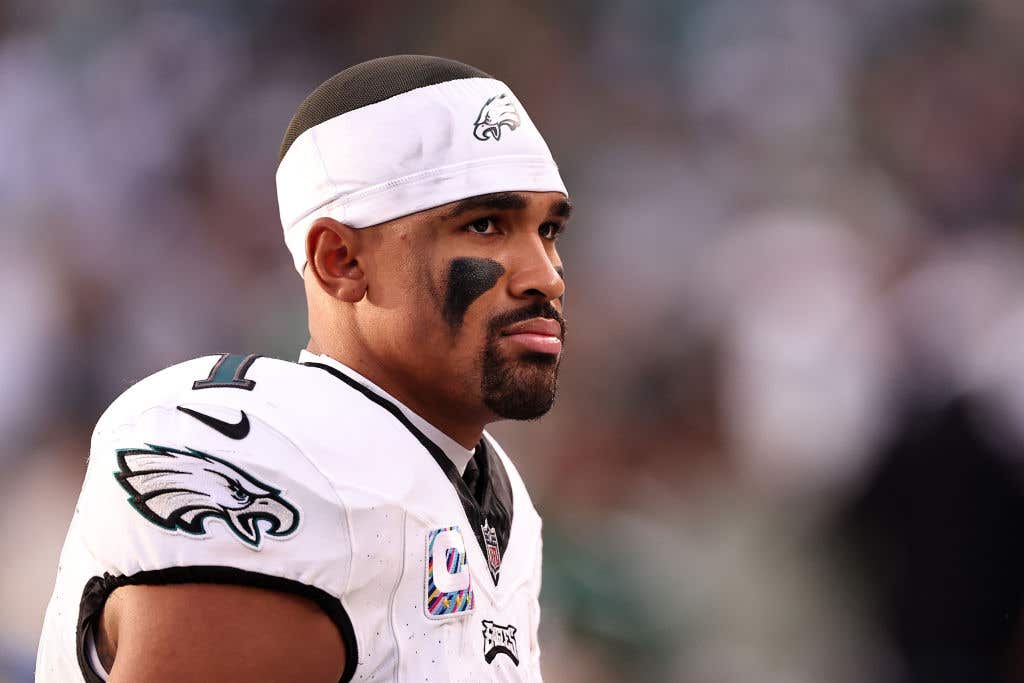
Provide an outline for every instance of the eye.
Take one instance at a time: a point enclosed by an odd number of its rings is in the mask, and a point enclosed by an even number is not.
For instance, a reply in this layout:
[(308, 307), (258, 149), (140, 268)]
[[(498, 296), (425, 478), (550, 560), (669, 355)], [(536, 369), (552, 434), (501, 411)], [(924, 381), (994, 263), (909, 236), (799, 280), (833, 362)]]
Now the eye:
[(549, 222), (541, 225), (538, 229), (538, 233), (543, 239), (554, 240), (564, 231), (564, 224)]
[(495, 222), (491, 217), (485, 217), (476, 220), (468, 224), (465, 228), (469, 232), (480, 235), (491, 234), (497, 233)]
[(241, 483), (236, 480), (234, 480), (229, 483), (229, 491), (234, 499), (240, 502), (248, 502), (251, 497), (249, 493), (242, 487)]

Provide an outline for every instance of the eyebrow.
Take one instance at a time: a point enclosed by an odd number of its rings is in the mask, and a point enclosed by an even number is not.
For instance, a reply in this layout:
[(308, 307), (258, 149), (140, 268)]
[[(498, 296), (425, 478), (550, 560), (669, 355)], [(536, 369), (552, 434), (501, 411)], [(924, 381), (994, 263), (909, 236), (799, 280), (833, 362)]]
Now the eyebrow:
[(567, 219), (571, 216), (574, 206), (568, 199), (561, 200), (551, 207), (549, 214), (556, 217)]
[[(465, 213), (481, 209), (487, 209), (499, 211), (512, 210), (522, 210), (528, 208), (529, 200), (521, 194), (513, 192), (498, 192), (471, 197), (460, 201), (444, 215), (444, 219), (453, 219)], [(549, 210), (549, 215), (561, 218), (568, 219), (574, 207), (570, 201), (563, 199), (553, 205)]]
[(505, 210), (521, 210), (527, 208), (528, 202), (523, 195), (510, 192), (499, 192), (471, 197), (460, 201), (445, 215), (445, 219), (451, 219), (468, 212), (480, 209)]

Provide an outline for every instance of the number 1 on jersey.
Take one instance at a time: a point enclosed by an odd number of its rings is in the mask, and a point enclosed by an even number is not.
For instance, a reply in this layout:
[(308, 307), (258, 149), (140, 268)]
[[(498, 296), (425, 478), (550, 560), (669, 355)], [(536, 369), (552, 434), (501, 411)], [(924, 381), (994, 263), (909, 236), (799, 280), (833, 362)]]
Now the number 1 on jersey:
[(244, 356), (240, 354), (222, 354), (212, 369), (208, 377), (194, 382), (192, 388), (196, 390), (208, 388), (235, 388), (247, 390), (252, 390), (255, 385), (255, 381), (245, 378), (245, 374), (259, 355), (255, 354)]

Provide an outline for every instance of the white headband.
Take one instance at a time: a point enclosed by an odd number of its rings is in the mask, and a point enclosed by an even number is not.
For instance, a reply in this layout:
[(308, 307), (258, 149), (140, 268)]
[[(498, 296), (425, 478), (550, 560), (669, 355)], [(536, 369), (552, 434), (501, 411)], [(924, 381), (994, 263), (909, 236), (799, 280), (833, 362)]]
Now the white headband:
[(295, 139), (277, 168), (276, 183), (285, 241), (300, 275), (306, 262), (305, 241), (309, 228), (316, 219), (327, 215), (353, 228), (362, 228), (469, 197), (501, 191), (555, 191), (567, 194), (550, 151), (518, 99), (502, 81), (486, 78), (465, 78), (418, 88), (343, 114), (309, 128)]

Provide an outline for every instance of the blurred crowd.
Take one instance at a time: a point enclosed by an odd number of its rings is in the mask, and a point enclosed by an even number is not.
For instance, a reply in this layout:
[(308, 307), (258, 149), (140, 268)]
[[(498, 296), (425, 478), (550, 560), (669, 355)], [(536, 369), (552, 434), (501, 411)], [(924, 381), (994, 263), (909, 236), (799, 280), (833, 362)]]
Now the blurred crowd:
[(651, 0), (455, 2), (225, 0), (217, 3), (13, 0), (0, 4), (0, 254), (0, 359), (0, 682), (31, 681), (36, 638), (84, 468), (91, 427), (108, 403), (135, 380), (186, 358), (227, 351), (294, 359), (306, 342), (304, 297), (281, 238), (273, 180), (280, 137), (295, 107), (315, 85), (347, 65), (385, 54), (425, 52), (467, 61), (510, 83), (548, 139), (578, 210), (559, 247), (566, 265), (569, 335), (558, 406), (537, 424), (497, 424), (493, 430), (517, 460), (546, 523), (542, 641), (546, 679), (562, 683), (660, 681), (691, 683), (1007, 683), (1024, 681), (1024, 449), (1024, 5), (1018, 0)]

